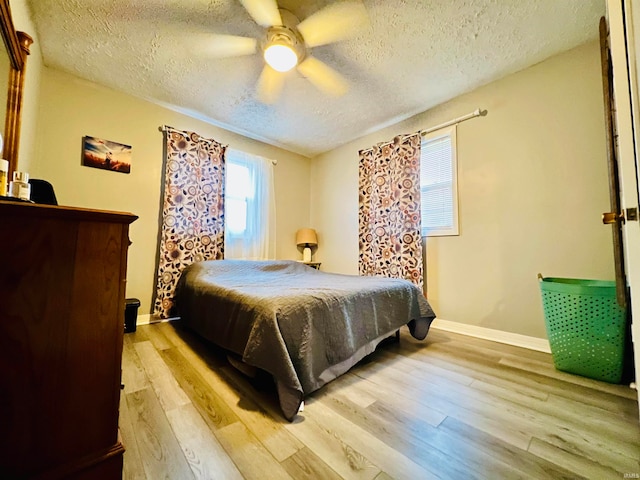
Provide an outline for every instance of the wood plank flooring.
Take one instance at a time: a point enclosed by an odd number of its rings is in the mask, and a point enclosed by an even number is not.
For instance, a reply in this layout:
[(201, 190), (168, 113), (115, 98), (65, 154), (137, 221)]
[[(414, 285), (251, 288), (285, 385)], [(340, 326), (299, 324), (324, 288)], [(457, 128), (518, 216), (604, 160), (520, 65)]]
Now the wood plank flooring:
[(377, 479), (511, 479), (640, 478), (640, 430), (635, 390), (555, 371), (551, 355), (432, 329), (425, 341), (414, 340), (406, 330), (401, 331), (400, 342), (380, 346), (377, 351), (344, 375), (308, 397), (304, 410), (292, 424), (282, 418), (273, 385), (267, 377), (250, 380), (228, 364), (225, 353), (173, 322), (140, 326), (135, 333), (126, 334), (123, 358), (123, 384), (120, 408), (120, 428), (125, 447), (124, 474), (125, 479)]

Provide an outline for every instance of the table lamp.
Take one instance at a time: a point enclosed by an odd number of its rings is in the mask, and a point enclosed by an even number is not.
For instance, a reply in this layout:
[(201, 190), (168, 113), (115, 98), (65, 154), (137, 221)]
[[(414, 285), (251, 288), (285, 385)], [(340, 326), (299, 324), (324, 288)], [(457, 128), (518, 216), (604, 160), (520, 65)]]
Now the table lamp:
[(296, 243), (298, 247), (303, 247), (303, 262), (311, 262), (311, 247), (317, 246), (317, 235), (315, 229), (305, 228), (297, 231), (296, 236)]

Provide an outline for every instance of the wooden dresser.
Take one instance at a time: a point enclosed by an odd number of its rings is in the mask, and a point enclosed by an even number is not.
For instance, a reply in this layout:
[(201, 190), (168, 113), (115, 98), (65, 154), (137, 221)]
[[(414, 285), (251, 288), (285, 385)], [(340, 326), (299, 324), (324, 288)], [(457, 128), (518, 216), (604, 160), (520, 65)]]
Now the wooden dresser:
[(118, 413), (121, 379), (121, 361), (124, 329), (125, 285), (129, 224), (137, 218), (133, 214), (0, 201), (0, 244), (2, 248), (0, 267), (0, 478), (41, 478), (110, 479), (122, 477), (122, 456), (124, 449), (118, 435)]

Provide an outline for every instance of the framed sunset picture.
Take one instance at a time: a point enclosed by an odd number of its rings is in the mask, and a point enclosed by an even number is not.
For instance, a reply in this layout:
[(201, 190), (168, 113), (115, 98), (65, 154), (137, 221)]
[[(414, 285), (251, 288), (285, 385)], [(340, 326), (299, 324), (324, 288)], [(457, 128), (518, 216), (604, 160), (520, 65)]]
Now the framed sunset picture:
[(130, 173), (131, 167), (132, 147), (128, 145), (123, 144), (90, 136), (84, 136), (83, 142), (82, 165), (90, 167), (103, 169), (123, 173)]

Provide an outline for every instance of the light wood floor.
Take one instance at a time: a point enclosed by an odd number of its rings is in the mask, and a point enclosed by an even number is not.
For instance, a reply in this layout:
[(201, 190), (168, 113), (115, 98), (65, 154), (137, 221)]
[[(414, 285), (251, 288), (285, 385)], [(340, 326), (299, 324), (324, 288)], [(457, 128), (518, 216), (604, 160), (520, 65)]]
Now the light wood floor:
[(550, 355), (432, 329), (425, 342), (416, 341), (403, 329), (399, 343), (382, 346), (369, 359), (309, 397), (304, 410), (292, 424), (280, 415), (273, 387), (267, 381), (251, 382), (227, 363), (226, 355), (170, 322), (137, 327), (137, 332), (125, 335), (120, 426), (125, 449), (124, 467), (125, 479), (339, 479), (440, 478), (444, 479), (573, 478), (616, 479), (637, 478), (640, 473), (640, 430), (634, 390), (555, 371)]

